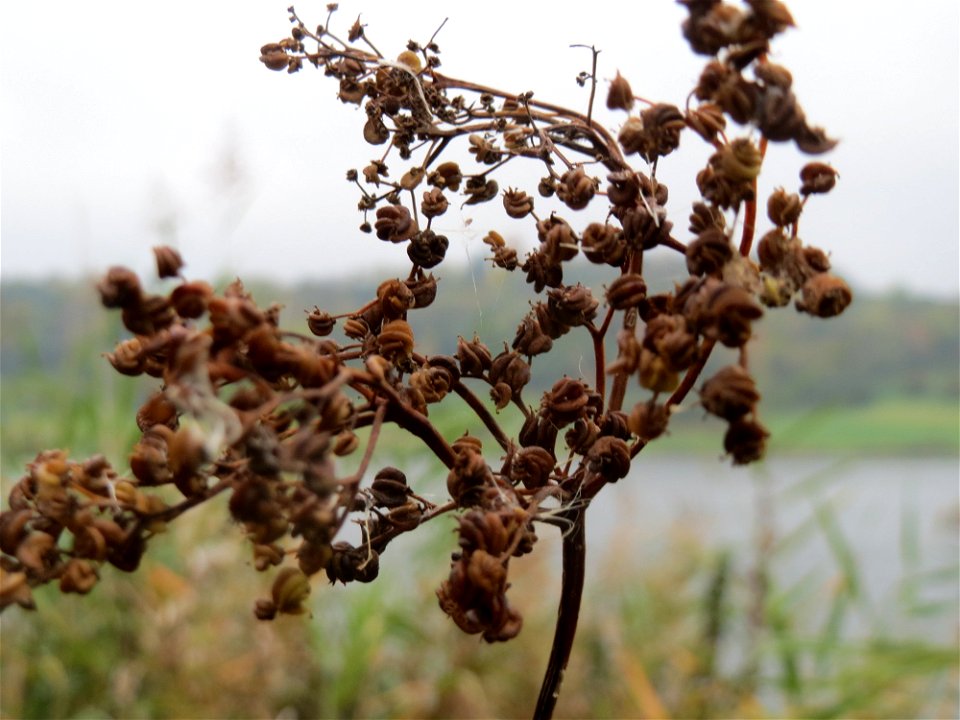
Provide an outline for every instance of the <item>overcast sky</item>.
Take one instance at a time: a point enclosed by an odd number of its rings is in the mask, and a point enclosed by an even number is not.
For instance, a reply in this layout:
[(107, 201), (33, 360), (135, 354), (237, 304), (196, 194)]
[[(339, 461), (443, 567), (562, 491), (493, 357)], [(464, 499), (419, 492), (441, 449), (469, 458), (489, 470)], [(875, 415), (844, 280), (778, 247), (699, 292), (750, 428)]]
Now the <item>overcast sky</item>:
[[(146, 272), (153, 266), (149, 247), (164, 241), (181, 248), (190, 277), (217, 277), (225, 273), (295, 280), (344, 274), (405, 259), (402, 249), (358, 232), (357, 191), (343, 180), (344, 171), (379, 155), (361, 137), (362, 111), (337, 101), (335, 82), (310, 69), (292, 76), (268, 71), (258, 62), (259, 46), (289, 33), (285, 0), (140, 3), (57, 0), (41, 3), (5, 2), (0, 10), (0, 268), (1, 278), (90, 275), (118, 263)], [(799, 26), (775, 42), (773, 59), (789, 67), (808, 118), (842, 140), (837, 150), (825, 157), (842, 175), (834, 193), (812, 199), (800, 227), (803, 239), (831, 251), (834, 264), (857, 288), (878, 290), (896, 286), (955, 298), (958, 292), (958, 3), (954, 0), (878, 3), (797, 0), (789, 5)], [(345, 29), (361, 11), (370, 37), (386, 56), (396, 55), (410, 37), (425, 41), (448, 15), (438, 39), (445, 73), (518, 92), (534, 89), (540, 99), (585, 109), (588, 93), (573, 80), (589, 64), (589, 52), (568, 47), (579, 42), (601, 48), (599, 75), (604, 84), (620, 69), (641, 96), (682, 105), (705, 60), (691, 55), (678, 30), (685, 11), (670, 0), (572, 2), (565, 13), (555, 4), (495, 1), (474, 4), (422, 1), (414, 3), (342, 2), (333, 26)], [(454, 261), (485, 253), (478, 239), (495, 228), (524, 250), (530, 248), (529, 226), (467, 207), (442, 217)], [(678, 154), (662, 162), (659, 176), (670, 186), (672, 219), (683, 237), (697, 170), (709, 152), (691, 133)], [(791, 146), (771, 145), (761, 194), (779, 185), (796, 188), (796, 172), (804, 160)], [(325, 2), (299, 2), (296, 8), (309, 25), (325, 21)], [(597, 116), (614, 129), (623, 116), (604, 111)]]

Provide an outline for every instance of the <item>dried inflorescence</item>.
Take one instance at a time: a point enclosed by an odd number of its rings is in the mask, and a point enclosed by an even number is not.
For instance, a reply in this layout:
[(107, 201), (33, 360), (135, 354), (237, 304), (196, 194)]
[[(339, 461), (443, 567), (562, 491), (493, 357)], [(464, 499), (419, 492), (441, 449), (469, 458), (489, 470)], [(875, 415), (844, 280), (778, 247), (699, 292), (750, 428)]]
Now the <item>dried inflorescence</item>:
[[(256, 602), (257, 618), (303, 612), (311, 577), (323, 573), (332, 584), (374, 580), (391, 540), (445, 513), (457, 512), (459, 545), (438, 595), (441, 607), (460, 628), (490, 641), (508, 640), (521, 631), (522, 615), (506, 600), (510, 559), (533, 549), (537, 521), (576, 527), (594, 495), (627, 475), (638, 452), (668, 431), (671, 414), (689, 396), (714, 350), (727, 347), (732, 361), (699, 386), (700, 406), (729, 424), (722, 445), (735, 464), (761, 459), (769, 433), (759, 419), (760, 392), (748, 368), (749, 343), (764, 309), (788, 305), (820, 318), (840, 314), (853, 298), (849, 289), (831, 270), (828, 254), (800, 239), (799, 224), (810, 198), (833, 189), (838, 173), (819, 160), (801, 168), (797, 189), (775, 188), (764, 202), (769, 223), (754, 248), (763, 164), (771, 143), (792, 142), (804, 153), (823, 154), (836, 144), (804, 117), (787, 70), (767, 60), (770, 41), (794, 23), (779, 0), (748, 0), (744, 8), (715, 0), (681, 0), (690, 13), (682, 29), (694, 52), (710, 56), (684, 107), (640, 99), (619, 71), (610, 85), (606, 107), (625, 114), (618, 128), (609, 129), (587, 114), (441, 74), (438, 44), (410, 42), (393, 60), (379, 54), (358, 22), (342, 42), (326, 25), (310, 30), (291, 9), (292, 35), (260, 49), (265, 67), (293, 73), (312, 65), (337, 83), (340, 100), (363, 107), (362, 135), (378, 156), (346, 177), (360, 189), (361, 230), (405, 249), (412, 266), (406, 277), (386, 278), (361, 308), (307, 310), (307, 335), (281, 331), (276, 308), (260, 308), (238, 280), (222, 291), (183, 276), (183, 260), (172, 248), (155, 248), (159, 277), (178, 279), (167, 294), (150, 293), (131, 270), (111, 268), (98, 287), (104, 306), (118, 310), (129, 335), (106, 358), (120, 373), (155, 377), (161, 383), (136, 414), (141, 436), (129, 459), (130, 472), (116, 472), (102, 457), (76, 463), (59, 450), (40, 454), (14, 488), (0, 522), (1, 603), (32, 607), (31, 587), (57, 580), (64, 592), (90, 592), (105, 564), (134, 571), (152, 536), (189, 509), (226, 492), (230, 515), (250, 542), (254, 567), (263, 572), (279, 566), (269, 597)], [(460, 336), (454, 356), (422, 354), (415, 331), (417, 311), (434, 303), (440, 288), (431, 270), (443, 262), (450, 242), (433, 223), (451, 207), (499, 201), (506, 218), (484, 236), (496, 268), (520, 272), (538, 296), (502, 347)], [(367, 482), (373, 450), (387, 425), (415, 437), (447, 467), (448, 502), (430, 502), (398, 468), (381, 468)], [(656, 171), (690, 137), (711, 145), (710, 159), (694, 180), (701, 196), (689, 210), (689, 234), (680, 233), (668, 212), (669, 192)], [(533, 378), (538, 359), (571, 333), (591, 349), (593, 372), (584, 377)], [(497, 446), (492, 452), (474, 434), (448, 439), (430, 421), (430, 408), (455, 396), (466, 403)], [(643, 259), (647, 252), (673, 252), (690, 277), (672, 288), (648, 288)], [(569, 282), (571, 262), (580, 256), (611, 271), (602, 289)], [(535, 189), (497, 180), (516, 162), (536, 163), (542, 176)], [(504, 236), (522, 226), (537, 242), (523, 259)], [(523, 429), (511, 439), (497, 422), (497, 411), (521, 413)], [(577, 212), (600, 204), (606, 221), (577, 222)], [(354, 546), (339, 537), (348, 521), (360, 525), (361, 541)], [(444, 156), (458, 142), (470, 152), (468, 167)], [(344, 474), (336, 458), (359, 454), (357, 470)], [(605, 339), (614, 333), (617, 353), (608, 359)], [(577, 80), (597, 84), (595, 69)], [(485, 387), (493, 410), (475, 391)], [(370, 428), (365, 445), (356, 433)]]

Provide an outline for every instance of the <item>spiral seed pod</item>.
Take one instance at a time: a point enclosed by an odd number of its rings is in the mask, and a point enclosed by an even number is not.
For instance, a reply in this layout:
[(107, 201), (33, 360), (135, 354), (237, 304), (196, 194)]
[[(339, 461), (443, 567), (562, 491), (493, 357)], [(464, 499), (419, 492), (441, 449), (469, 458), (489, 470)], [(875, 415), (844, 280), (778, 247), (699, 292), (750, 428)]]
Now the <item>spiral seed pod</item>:
[(435, 170), (428, 175), (428, 183), (433, 186), (440, 189), (448, 189), (454, 192), (458, 191), (463, 178), (459, 165), (455, 162), (444, 162), (437, 166)]
[(548, 352), (553, 348), (552, 339), (542, 329), (534, 311), (524, 317), (518, 327), (511, 348), (521, 354), (530, 357)]
[(96, 584), (99, 578), (98, 572), (95, 565), (87, 560), (75, 559), (69, 561), (60, 577), (59, 586), (60, 591), (64, 593), (72, 593), (85, 594), (91, 591)]
[(416, 225), (406, 207), (399, 205), (385, 205), (377, 210), (376, 215), (377, 219), (374, 226), (379, 239), (395, 243), (402, 242), (412, 237), (417, 231)]
[(436, 217), (444, 214), (448, 207), (448, 202), (440, 188), (435, 187), (430, 190), (423, 193), (423, 198), (421, 204), (421, 211), (425, 217), (430, 218)]
[(610, 84), (606, 102), (608, 109), (618, 109), (629, 111), (632, 109), (634, 102), (634, 96), (629, 83), (618, 71), (615, 78)]
[(587, 455), (588, 468), (608, 482), (613, 483), (627, 475), (629, 471), (631, 463), (629, 448), (624, 440), (609, 436), (599, 438), (592, 446)]
[(526, 384), (530, 381), (531, 373), (529, 364), (516, 352), (505, 350), (492, 360), (489, 371), (490, 382), (494, 385), (501, 382), (508, 385), (514, 397), (518, 397)]
[(759, 174), (761, 168), (763, 157), (758, 148), (751, 140), (744, 138), (736, 138), (711, 157), (710, 163), (721, 176), (735, 183), (749, 183), (756, 179)]
[(815, 275), (806, 281), (801, 289), (803, 295), (795, 301), (797, 310), (818, 317), (824, 318), (833, 317), (841, 314), (852, 301), (852, 292), (846, 282), (836, 276), (824, 272)]
[(558, 427), (563, 427), (586, 415), (589, 401), (589, 392), (587, 387), (582, 381), (567, 377), (564, 377), (557, 381), (549, 392), (545, 393), (541, 402), (541, 408), (545, 415)]
[(336, 323), (335, 319), (328, 313), (320, 310), (317, 306), (314, 310), (309, 312), (307, 320), (308, 327), (311, 333), (317, 336), (322, 337), (329, 335), (332, 331)]
[(124, 308), (141, 303), (142, 291), (139, 279), (133, 271), (123, 267), (116, 266), (109, 269), (105, 277), (98, 283), (97, 288), (103, 305), (107, 308)]
[(426, 365), (409, 376), (411, 385), (420, 392), (427, 403), (435, 403), (441, 401), (449, 391), (454, 381), (453, 376), (446, 367)]
[(493, 179), (486, 180), (480, 176), (476, 176), (468, 179), (464, 192), (467, 197), (464, 205), (473, 205), (483, 203), (491, 200), (497, 196), (499, 192), (499, 184)]
[(751, 336), (751, 322), (763, 316), (763, 310), (756, 303), (748, 292), (738, 287), (727, 285), (723, 285), (709, 296), (701, 320), (707, 323), (704, 334), (717, 339), (726, 347), (742, 347)]
[(370, 332), (370, 327), (366, 321), (362, 317), (357, 316), (346, 319), (343, 326), (344, 333), (349, 338), (356, 340), (363, 340)]
[(800, 194), (805, 195), (825, 193), (833, 188), (836, 182), (837, 173), (835, 169), (824, 163), (816, 162), (806, 164), (801, 170), (800, 177), (802, 183)]
[(788, 193), (782, 188), (778, 188), (770, 195), (767, 205), (768, 218), (779, 227), (785, 227), (797, 222), (804, 206), (801, 199), (796, 193)]
[(213, 288), (208, 283), (201, 281), (192, 281), (183, 283), (172, 290), (169, 299), (170, 303), (175, 311), (181, 318), (188, 319), (198, 318), (206, 311), (208, 302), (214, 293)]
[(511, 459), (510, 468), (510, 476), (513, 481), (521, 484), (528, 489), (537, 489), (547, 484), (550, 475), (554, 469), (556, 462), (552, 454), (542, 447), (535, 446), (525, 447), (517, 451)]
[(553, 289), (548, 292), (548, 308), (551, 316), (557, 325), (571, 327), (579, 327), (592, 321), (596, 316), (599, 303), (593, 296), (589, 288), (578, 283), (577, 285)]
[(395, 365), (402, 363), (411, 357), (414, 345), (414, 337), (412, 329), (406, 321), (401, 319), (395, 319), (385, 323), (377, 337), (377, 345), (379, 353), (389, 361)]
[(390, 320), (404, 317), (407, 311), (413, 307), (415, 302), (413, 293), (406, 284), (398, 279), (383, 281), (378, 287), (376, 292), (384, 318)]
[(503, 196), (503, 204), (506, 212), (510, 217), (518, 219), (525, 217), (533, 211), (534, 205), (533, 198), (523, 191), (510, 188)]
[(756, 421), (745, 418), (741, 418), (730, 423), (724, 437), (724, 449), (732, 457), (734, 465), (741, 465), (755, 462), (763, 458), (769, 433), (763, 425)]
[(705, 382), (700, 392), (701, 403), (706, 410), (712, 414), (730, 421), (736, 420), (753, 411), (760, 398), (754, 379), (745, 369), (738, 365), (728, 365), (720, 370)]
[(603, 263), (618, 268), (622, 263), (627, 250), (622, 231), (612, 225), (594, 222), (588, 225), (582, 234), (581, 242), (585, 256), (592, 262), (598, 264)]
[(646, 283), (641, 275), (633, 273), (625, 273), (613, 281), (606, 290), (606, 299), (609, 306), (616, 310), (623, 310), (639, 305), (646, 296)]
[(598, 183), (595, 178), (587, 176), (581, 165), (567, 172), (562, 176), (556, 190), (558, 198), (573, 210), (580, 210), (586, 207), (595, 195)]
[(270, 70), (277, 71), (287, 69), (289, 64), (289, 58), (279, 44), (273, 43), (261, 47), (260, 61)]
[(153, 250), (156, 260), (158, 276), (160, 278), (177, 277), (184, 264), (183, 260), (179, 252), (174, 248), (167, 246), (155, 246)]
[(682, 114), (676, 106), (660, 103), (643, 110), (640, 115), (643, 126), (643, 131), (634, 141), (638, 146), (636, 151), (648, 162), (652, 163), (658, 158), (669, 154), (679, 146), (681, 131), (687, 126)]
[(449, 241), (447, 237), (436, 233), (431, 230), (425, 230), (414, 235), (407, 247), (407, 254), (411, 261), (423, 268), (433, 268), (443, 261), (449, 245)]
[(712, 144), (716, 143), (726, 127), (726, 120), (721, 107), (714, 103), (703, 103), (698, 108), (688, 111), (685, 117), (686, 126), (693, 130), (706, 141)]
[(371, 487), (371, 492), (376, 506), (383, 508), (392, 508), (401, 506), (407, 503), (411, 491), (407, 484), (407, 479), (404, 473), (395, 467), (385, 467), (377, 473)]
[(666, 430), (669, 424), (670, 412), (668, 406), (649, 401), (637, 403), (633, 408), (628, 418), (628, 426), (631, 432), (644, 441), (648, 442), (661, 436)]
[(699, 234), (695, 240), (688, 245), (686, 253), (686, 263), (689, 274), (697, 276), (706, 275), (721, 276), (723, 268), (731, 259), (734, 253), (733, 247), (726, 235), (721, 229), (709, 228)]
[(492, 356), (488, 348), (475, 336), (471, 342), (467, 342), (463, 337), (459, 335), (456, 354), (462, 375), (466, 377), (480, 377), (492, 367)]

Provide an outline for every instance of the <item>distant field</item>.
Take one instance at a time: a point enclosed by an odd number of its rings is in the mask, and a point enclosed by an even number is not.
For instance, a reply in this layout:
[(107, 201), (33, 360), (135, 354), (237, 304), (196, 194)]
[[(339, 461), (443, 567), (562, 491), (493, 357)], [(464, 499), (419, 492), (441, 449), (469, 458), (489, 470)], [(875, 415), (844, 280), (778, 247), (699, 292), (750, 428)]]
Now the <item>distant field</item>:
[[(768, 451), (773, 454), (834, 454), (849, 455), (872, 453), (887, 455), (960, 455), (960, 409), (956, 402), (939, 402), (923, 399), (898, 398), (856, 407), (826, 407), (797, 414), (777, 413), (763, 416), (763, 421), (772, 432)], [(723, 429), (722, 423), (703, 417), (703, 412), (691, 407), (682, 419), (676, 422), (670, 434), (649, 449), (654, 452), (720, 452)]]

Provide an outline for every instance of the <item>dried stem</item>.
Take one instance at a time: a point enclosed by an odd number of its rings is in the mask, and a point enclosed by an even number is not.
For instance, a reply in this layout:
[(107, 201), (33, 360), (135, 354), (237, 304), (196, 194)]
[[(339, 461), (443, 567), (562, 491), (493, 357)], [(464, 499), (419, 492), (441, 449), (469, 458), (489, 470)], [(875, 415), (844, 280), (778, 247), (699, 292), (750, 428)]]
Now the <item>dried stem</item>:
[(552, 717), (572, 648), (577, 628), (585, 578), (586, 539), (585, 528), (585, 506), (568, 507), (562, 516), (570, 522), (570, 529), (563, 534), (561, 594), (554, 636), (547, 668), (542, 683), (534, 715), (535, 720), (544, 720)]

